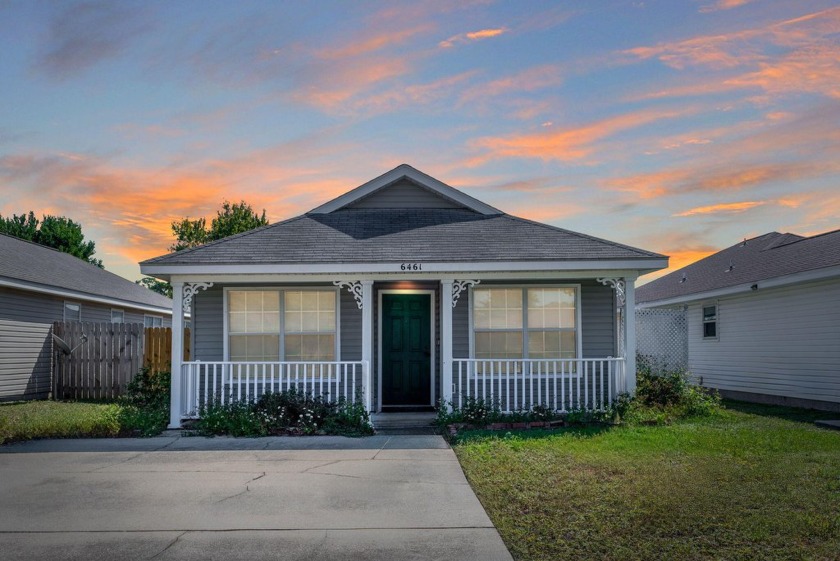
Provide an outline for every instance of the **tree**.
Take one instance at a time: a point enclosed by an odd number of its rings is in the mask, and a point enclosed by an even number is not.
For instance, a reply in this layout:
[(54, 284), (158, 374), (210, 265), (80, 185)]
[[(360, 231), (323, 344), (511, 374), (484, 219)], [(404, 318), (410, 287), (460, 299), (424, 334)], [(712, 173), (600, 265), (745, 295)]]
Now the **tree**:
[(217, 215), (212, 221), (208, 230), (205, 217), (193, 220), (187, 218), (173, 222), (171, 226), (177, 242), (171, 246), (169, 250), (176, 251), (197, 246), (250, 230), (268, 224), (264, 208), (260, 216), (244, 200), (237, 203), (231, 203), (226, 200), (222, 203), (222, 210), (217, 211)]
[(172, 298), (172, 288), (170, 283), (150, 277), (145, 277), (134, 282), (148, 289), (167, 297)]
[(92, 257), (95, 252), (95, 242), (85, 240), (81, 224), (63, 216), (44, 215), (42, 222), (37, 219), (34, 212), (30, 211), (27, 215), (14, 215), (10, 218), (0, 215), (0, 233), (6, 234), (26, 240), (67, 253), (99, 267), (104, 268), (101, 260)]
[[(176, 241), (169, 249), (174, 252), (197, 246), (229, 236), (251, 230), (268, 224), (264, 208), (261, 215), (257, 215), (249, 204), (244, 201), (237, 203), (231, 203), (226, 200), (222, 203), (222, 209), (217, 212), (217, 216), (212, 221), (208, 230), (205, 217), (193, 220), (187, 217), (179, 221), (174, 221), (171, 225)], [(172, 298), (172, 288), (169, 283), (149, 277), (145, 277), (135, 282), (149, 289)]]

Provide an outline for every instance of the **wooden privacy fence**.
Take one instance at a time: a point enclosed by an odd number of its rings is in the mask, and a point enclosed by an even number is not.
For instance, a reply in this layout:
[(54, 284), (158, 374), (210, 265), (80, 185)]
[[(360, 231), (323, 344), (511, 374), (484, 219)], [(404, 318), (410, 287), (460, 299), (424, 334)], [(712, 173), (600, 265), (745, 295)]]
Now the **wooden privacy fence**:
[[(140, 323), (113, 323), (57, 322), (53, 324), (53, 333), (63, 341), (71, 351), (68, 355), (57, 343), (53, 344), (53, 396), (58, 399), (111, 399), (123, 394), (127, 385), (144, 365), (155, 371), (165, 371), (170, 369), (172, 328), (146, 328)], [(190, 360), (190, 338), (189, 329), (184, 330), (184, 360)]]

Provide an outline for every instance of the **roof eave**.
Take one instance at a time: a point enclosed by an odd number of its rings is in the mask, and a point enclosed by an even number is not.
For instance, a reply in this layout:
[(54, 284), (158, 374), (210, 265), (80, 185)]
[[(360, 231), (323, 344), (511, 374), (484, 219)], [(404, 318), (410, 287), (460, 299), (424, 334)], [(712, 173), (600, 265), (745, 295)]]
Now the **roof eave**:
[(744, 293), (748, 293), (763, 289), (788, 286), (795, 284), (824, 280), (840, 276), (840, 265), (799, 272), (782, 276), (745, 282), (737, 285), (649, 301), (637, 302), (636, 307), (641, 309), (671, 306), (679, 304), (684, 304), (696, 301), (707, 300)]
[[(399, 274), (404, 272), (404, 263), (396, 262), (381, 262), (377, 263), (309, 263), (287, 264), (169, 264), (155, 263), (141, 264), (141, 272), (145, 275), (168, 279), (173, 275), (237, 274), (320, 274), (357, 275), (390, 273)], [(640, 275), (665, 268), (668, 264), (667, 258), (627, 259), (515, 261), (442, 262), (426, 262), (421, 265), (423, 273), (439, 275), (459, 273), (549, 271), (594, 271), (631, 270)]]

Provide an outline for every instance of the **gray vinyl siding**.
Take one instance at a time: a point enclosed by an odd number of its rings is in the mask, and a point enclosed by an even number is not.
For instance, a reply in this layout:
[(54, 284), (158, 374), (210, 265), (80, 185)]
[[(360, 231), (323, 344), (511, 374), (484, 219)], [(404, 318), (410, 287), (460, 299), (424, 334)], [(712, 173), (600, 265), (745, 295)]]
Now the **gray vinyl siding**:
[(471, 303), (469, 290), (465, 290), (461, 294), (453, 311), (452, 316), (452, 338), (453, 336), (452, 348), (453, 358), (470, 358), (470, 313)]
[(81, 321), (88, 322), (111, 322), (111, 309), (123, 309), (126, 323), (142, 323), (144, 314), (162, 316), (165, 326), (171, 326), (171, 317), (161, 312), (146, 312), (132, 308), (128, 306), (111, 305), (87, 301), (81, 298), (65, 297), (6, 288), (0, 288), (0, 319), (6, 319), (18, 321), (50, 324), (57, 321), (63, 321), (64, 301), (81, 304)]
[(191, 319), (191, 326), (192, 347), (195, 351), (193, 360), (212, 361), (222, 361), (224, 357), (224, 329), (223, 288), (217, 285), (206, 290), (197, 292), (193, 299)]
[(340, 314), (339, 319), (341, 360), (348, 361), (358, 361), (362, 360), (362, 310), (360, 310), (354, 297), (348, 290), (342, 288), (340, 295)]
[(43, 399), (49, 396), (51, 381), (51, 343), (50, 336), (51, 324), (15, 321), (6, 319), (0, 319), (0, 401), (24, 399)]
[(612, 287), (603, 285), (595, 281), (581, 281), (581, 298), (582, 346), (583, 358), (602, 358), (616, 355), (616, 335), (615, 330), (616, 322), (614, 292)]
[[(702, 379), (703, 385), (723, 390), (840, 403), (840, 279), (791, 287), (760, 290), (741, 295), (694, 303), (688, 306), (689, 368), (694, 379)], [(703, 339), (702, 307), (717, 304), (717, 339)]]
[(390, 208), (395, 209), (428, 208), (438, 209), (445, 208), (462, 208), (461, 206), (445, 199), (407, 180), (403, 180), (386, 188), (376, 192), (345, 208), (360, 209), (371, 209)]

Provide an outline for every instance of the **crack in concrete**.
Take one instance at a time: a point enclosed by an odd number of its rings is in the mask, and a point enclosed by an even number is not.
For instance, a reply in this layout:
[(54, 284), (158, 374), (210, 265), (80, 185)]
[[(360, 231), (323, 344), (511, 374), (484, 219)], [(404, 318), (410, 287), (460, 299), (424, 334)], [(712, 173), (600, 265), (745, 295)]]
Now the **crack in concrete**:
[(261, 474), (245, 482), (245, 490), (230, 496), (220, 499), (214, 503), (217, 504), (225, 501), (231, 499), (235, 498), (244, 494), (250, 491), (249, 484), (261, 478), (266, 476), (266, 472), (262, 472)]
[(95, 473), (100, 471), (106, 469), (120, 465), (128, 462), (141, 456), (147, 452), (140, 452), (123, 460), (113, 463), (85, 472), (83, 473)]
[(310, 471), (311, 470), (336, 464), (341, 462), (344, 460), (333, 460), (335, 461), (331, 461), (311, 467), (306, 469), (299, 473), (309, 473)]
[(177, 536), (162, 550), (149, 559), (153, 559), (157, 558), (162, 555), (168, 550), (176, 544), (188, 531), (184, 531)]
[(387, 445), (389, 444), (393, 437), (389, 436), (385, 443), (382, 446), (377, 452), (377, 453), (370, 459), (375, 460), (379, 454), (380, 453), (384, 450)]

